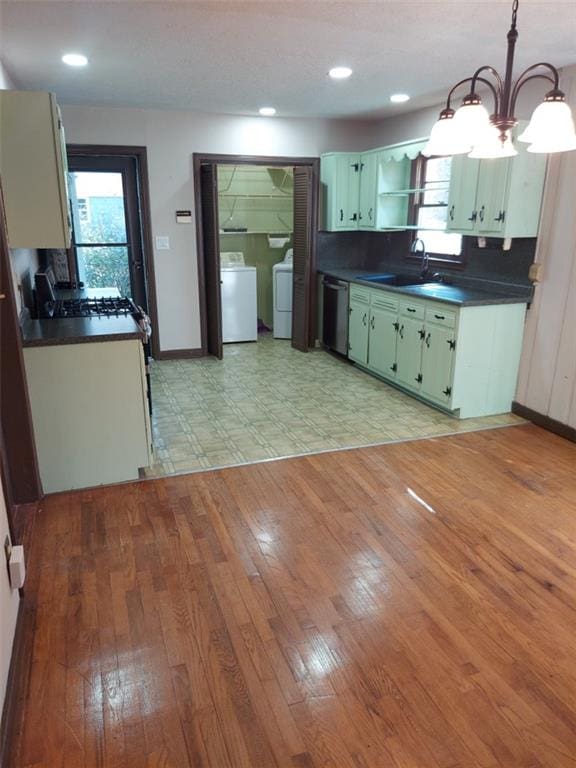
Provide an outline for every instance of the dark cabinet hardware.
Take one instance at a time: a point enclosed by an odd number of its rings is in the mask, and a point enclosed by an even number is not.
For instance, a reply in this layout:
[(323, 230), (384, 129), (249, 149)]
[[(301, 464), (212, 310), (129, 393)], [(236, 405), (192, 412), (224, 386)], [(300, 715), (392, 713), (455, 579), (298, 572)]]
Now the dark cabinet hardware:
[(362, 214), (360, 212), (358, 215), (358, 220), (360, 220), (360, 222), (363, 218)]
[(401, 325), (398, 330), (399, 335), (402, 340), (404, 337), (404, 325)]
[(349, 315), (351, 315), (353, 311), (353, 307), (350, 306), (348, 311), (349, 313)]
[(351, 216), (350, 221), (357, 221), (358, 214), (356, 213), (354, 213), (352, 217)]
[(423, 379), (421, 372), (415, 379), (416, 382), (418, 383), (422, 383)]
[(355, 172), (359, 172), (360, 168), (360, 164), (358, 163), (354, 163), (350, 165), (354, 170)]
[(431, 335), (429, 332), (425, 339), (425, 343), (428, 349), (430, 348), (431, 344)]
[(360, 164), (360, 171), (362, 171), (365, 166), (365, 165), (362, 161)]
[(483, 222), (484, 220), (485, 207), (483, 204), (480, 210), (479, 215), (480, 222)]
[(396, 332), (400, 331), (399, 330), (399, 323), (394, 321), (393, 326)]
[(494, 221), (499, 222), (504, 222), (505, 220), (505, 215), (506, 215), (505, 211), (501, 210), (498, 215), (499, 216), (495, 217)]
[(450, 387), (445, 387), (447, 388), (443, 390), (443, 394), (447, 396), (448, 397), (450, 396), (452, 392), (452, 388)]
[(372, 316), (370, 322), (370, 326), (373, 331), (375, 328), (375, 318), (376, 317)]
[(371, 222), (373, 218), (373, 208), (370, 208), (368, 213), (368, 217)]
[(472, 213), (472, 214), (468, 219), (468, 221), (475, 222), (477, 218), (477, 212), (475, 209)]
[(434, 316), (436, 319), (443, 320), (445, 319), (445, 316), (440, 315), (436, 314)]
[(366, 312), (363, 316), (363, 320), (362, 321), (364, 326), (367, 326), (367, 315)]
[(395, 363), (389, 368), (394, 372), (398, 371), (397, 370), (397, 364)]
[(419, 330), (419, 335), (420, 339), (424, 339), (425, 337), (425, 331), (423, 328)]
[(342, 208), (340, 210), (340, 217), (339, 219), (341, 223), (344, 219), (344, 212)]
[(455, 348), (455, 340), (447, 340), (447, 342), (451, 350), (454, 350)]
[(408, 307), (407, 306), (407, 311), (411, 313), (415, 313), (416, 311), (416, 309)]
[(450, 207), (449, 212), (449, 217), (452, 222), (454, 219), (454, 214), (455, 208), (454, 204)]

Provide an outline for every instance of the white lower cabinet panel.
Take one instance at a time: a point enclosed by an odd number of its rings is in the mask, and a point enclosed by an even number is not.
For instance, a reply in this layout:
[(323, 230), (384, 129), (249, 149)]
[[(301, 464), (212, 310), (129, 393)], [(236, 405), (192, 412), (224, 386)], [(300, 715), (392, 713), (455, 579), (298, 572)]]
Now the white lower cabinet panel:
[(137, 479), (139, 468), (148, 466), (152, 460), (151, 432), (146, 396), (146, 383), (141, 343), (138, 339), (117, 341), (32, 347), (23, 349), (41, 479), (44, 491), (49, 493)]
[[(398, 295), (377, 289), (364, 290), (364, 303), (360, 306), (352, 301), (350, 332), (362, 341), (353, 345), (362, 349), (362, 354), (351, 354), (352, 359), (371, 372), (435, 406), (462, 418), (477, 417), (509, 412), (514, 397), (520, 359), (526, 309), (526, 303), (459, 307), (432, 300), (398, 300)], [(365, 324), (366, 317), (370, 318), (369, 329)], [(368, 349), (367, 360), (363, 352)]]

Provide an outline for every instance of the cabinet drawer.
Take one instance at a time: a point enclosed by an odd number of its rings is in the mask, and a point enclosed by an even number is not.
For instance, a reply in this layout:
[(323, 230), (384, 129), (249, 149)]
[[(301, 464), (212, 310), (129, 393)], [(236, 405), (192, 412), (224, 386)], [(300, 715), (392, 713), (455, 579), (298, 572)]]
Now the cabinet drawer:
[(423, 320), (425, 316), (425, 305), (417, 301), (402, 301), (399, 305), (400, 310), (400, 314), (410, 317)]
[(371, 306), (395, 312), (397, 312), (399, 303), (398, 299), (393, 295), (383, 291), (377, 290), (371, 292)]
[(432, 323), (455, 329), (456, 323), (456, 312), (449, 310), (445, 310), (443, 306), (439, 305), (437, 306), (431, 305), (426, 308), (425, 319), (427, 323)]
[(350, 291), (349, 295), (350, 301), (354, 300), (355, 301), (367, 304), (371, 303), (370, 302), (370, 293), (369, 289), (362, 288), (354, 284), (350, 284)]

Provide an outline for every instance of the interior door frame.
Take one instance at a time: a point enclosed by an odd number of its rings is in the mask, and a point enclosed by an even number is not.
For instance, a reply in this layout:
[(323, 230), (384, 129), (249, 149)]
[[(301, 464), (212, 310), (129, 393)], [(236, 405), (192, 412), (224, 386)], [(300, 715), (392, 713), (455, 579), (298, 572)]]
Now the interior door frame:
[[(147, 293), (148, 314), (151, 320), (153, 331), (150, 341), (153, 358), (159, 359), (163, 356), (160, 350), (157, 299), (151, 221), (151, 211), (149, 191), (149, 181), (147, 155), (146, 146), (103, 145), (85, 144), (67, 144), (67, 153), (69, 157), (84, 156), (88, 157), (113, 156), (132, 158), (136, 160), (136, 173), (139, 195), (139, 212), (142, 231), (142, 243), (145, 285)], [(76, 268), (73, 250), (68, 249), (68, 262), (70, 274), (75, 274)]]
[[(313, 282), (316, 269), (316, 236), (318, 229), (318, 206), (320, 163), (320, 157), (303, 157), (251, 155), (237, 155), (202, 153), (193, 153), (193, 171), (195, 211), (197, 258), (201, 335), (201, 355), (207, 355), (208, 313), (211, 309), (208, 300), (204, 264), (205, 260), (202, 221), (201, 175), (200, 169), (203, 164), (226, 165), (250, 165), (274, 167), (299, 166), (307, 166), (312, 169), (313, 187), (315, 198), (313, 209), (314, 213), (312, 222), (311, 245), (310, 282)], [(313, 285), (307, 285), (310, 298), (309, 315), (309, 346), (313, 346), (315, 333), (315, 299), (316, 293)]]

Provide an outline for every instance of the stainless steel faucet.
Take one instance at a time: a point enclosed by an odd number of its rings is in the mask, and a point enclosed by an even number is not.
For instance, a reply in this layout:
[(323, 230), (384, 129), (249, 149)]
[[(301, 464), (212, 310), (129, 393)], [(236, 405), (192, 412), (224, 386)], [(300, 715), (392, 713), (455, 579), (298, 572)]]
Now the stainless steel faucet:
[(426, 248), (424, 241), (420, 238), (416, 238), (412, 244), (410, 251), (415, 254), (420, 253), (422, 254), (421, 259), (421, 264), (420, 277), (424, 279), (427, 275), (429, 268), (429, 257), (427, 253)]

